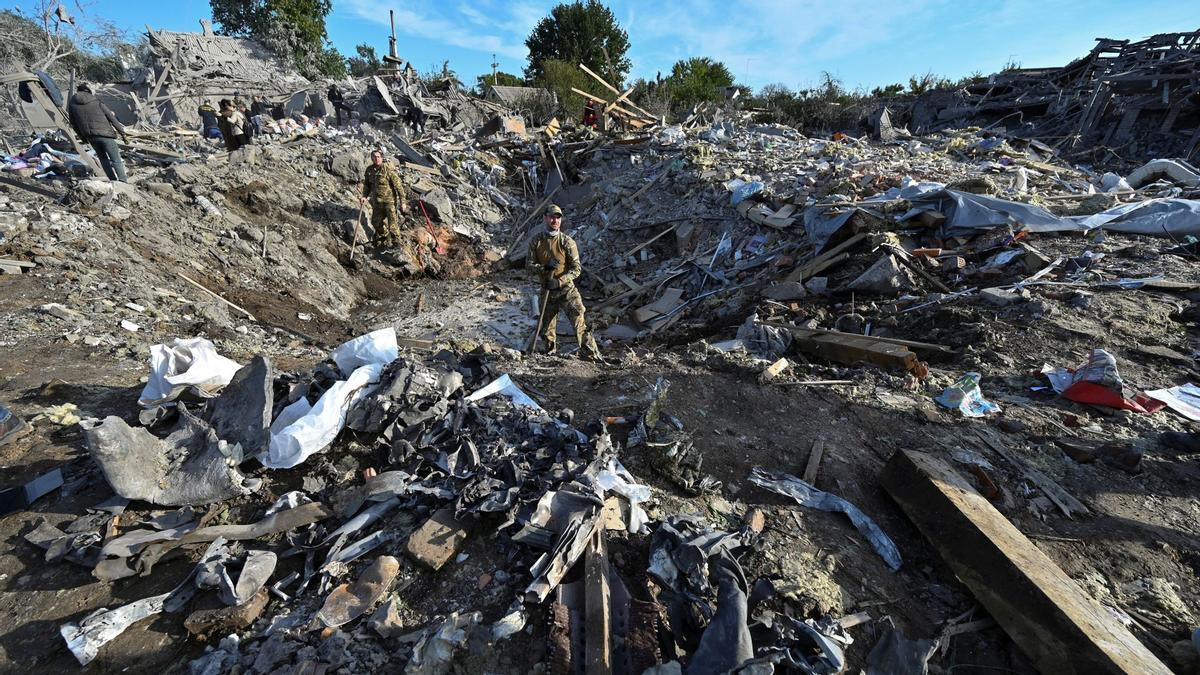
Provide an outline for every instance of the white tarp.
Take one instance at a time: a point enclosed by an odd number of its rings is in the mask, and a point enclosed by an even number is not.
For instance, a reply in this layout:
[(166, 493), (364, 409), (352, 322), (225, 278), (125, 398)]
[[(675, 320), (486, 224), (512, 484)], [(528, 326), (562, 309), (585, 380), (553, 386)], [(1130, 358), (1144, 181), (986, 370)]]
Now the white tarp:
[(177, 339), (171, 345), (159, 344), (151, 346), (150, 376), (139, 398), (139, 404), (145, 407), (151, 407), (172, 399), (183, 387), (194, 387), (202, 394), (212, 395), (227, 384), (241, 367), (238, 363), (218, 354), (212, 342), (203, 338)]
[(628, 500), (630, 508), (630, 517), (627, 526), (628, 532), (634, 534), (644, 533), (649, 518), (641, 504), (650, 501), (652, 494), (648, 486), (637, 483), (635, 479), (617, 459), (611, 458), (606, 467), (597, 477), (597, 483), (603, 490), (615, 492)]
[(268, 450), (260, 456), (260, 460), (267, 468), (278, 469), (291, 468), (332, 444), (344, 426), (348, 412), (357, 401), (371, 392), (379, 381), (384, 367), (398, 357), (398, 348), (394, 329), (389, 327), (350, 340), (333, 350), (330, 356), (344, 374), (349, 373), (348, 378), (332, 385), (310, 409), (305, 398), (299, 399), (280, 412), (272, 424)]
[(466, 402), (474, 402), (495, 394), (499, 394), (509, 399), (517, 405), (534, 409), (540, 412), (545, 412), (540, 405), (526, 394), (513, 382), (508, 374), (504, 374), (492, 382), (479, 389), (465, 398)]
[(276, 469), (291, 468), (303, 462), (311, 455), (324, 449), (332, 443), (345, 424), (346, 416), (352, 405), (369, 392), (373, 383), (377, 383), (385, 364), (369, 364), (356, 369), (347, 380), (337, 382), (324, 393), (310, 412), (276, 433), (271, 434), (268, 450), (261, 460), (265, 467)]
[[(947, 189), (939, 183), (917, 182), (907, 177), (901, 188), (892, 188), (880, 195), (867, 199), (864, 203), (897, 199), (908, 199), (913, 207), (899, 218), (901, 223), (925, 211), (939, 211), (946, 219), (941, 231), (943, 237), (964, 236), (1006, 225), (1036, 233), (1086, 231), (1098, 228), (1121, 233), (1179, 237), (1186, 235), (1200, 235), (1200, 201), (1180, 198), (1157, 198), (1120, 205), (1090, 216), (1060, 217), (1040, 207), (995, 197)], [(814, 229), (827, 240), (833, 233), (824, 231), (840, 223), (822, 224), (831, 218), (825, 209), (810, 216), (806, 211), (805, 224), (811, 237)], [(844, 212), (833, 217), (847, 218)]]
[(330, 355), (343, 375), (348, 375), (362, 366), (377, 363), (389, 363), (398, 357), (398, 346), (394, 328), (388, 327), (358, 337), (348, 341), (333, 350)]
[(1165, 389), (1144, 392), (1146, 396), (1163, 402), (1172, 410), (1192, 421), (1200, 421), (1200, 386), (1192, 383)]

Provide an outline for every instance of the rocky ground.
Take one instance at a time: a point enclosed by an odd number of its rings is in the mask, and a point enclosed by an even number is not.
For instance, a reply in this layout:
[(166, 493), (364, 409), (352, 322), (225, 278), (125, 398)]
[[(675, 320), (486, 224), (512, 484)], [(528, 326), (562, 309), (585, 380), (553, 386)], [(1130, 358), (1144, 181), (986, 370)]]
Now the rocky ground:
[[(1127, 384), (1142, 391), (1195, 381), (1197, 273), (1194, 256), (1167, 253), (1171, 239), (1128, 235), (1032, 235), (1024, 240), (1048, 259), (1104, 253), (1086, 277), (1026, 289), (1027, 297), (999, 305), (973, 294), (921, 308), (936, 290), (920, 280), (907, 294), (837, 291), (776, 302), (761, 293), (809, 255), (801, 230), (757, 226), (730, 206), (727, 180), (762, 179), (772, 209), (813, 200), (859, 200), (898, 185), (904, 176), (948, 182), (990, 174), (995, 192), (1034, 203), (1099, 179), (1076, 168), (1031, 169), (1036, 189), (1017, 190), (1007, 169), (987, 174), (996, 149), (974, 149), (969, 131), (893, 144), (815, 142), (790, 132), (729, 130), (731, 138), (661, 137), (628, 147), (569, 140), (597, 150), (563, 164), (571, 186), (562, 198), (589, 271), (581, 286), (592, 307), (634, 286), (660, 289), (682, 265), (689, 298), (711, 288), (691, 260), (716, 261), (723, 238), (733, 242), (714, 269), (735, 289), (690, 306), (676, 324), (640, 331), (637, 341), (602, 340), (608, 364), (585, 363), (567, 356), (519, 355), (536, 320), (528, 278), (503, 264), (533, 199), (508, 176), (509, 207), (499, 206), (459, 163), (432, 178), (430, 201), (453, 205), (432, 229), (446, 250), (438, 255), (416, 221), (409, 251), (348, 253), (357, 208), (350, 157), (379, 140), (370, 133), (266, 144), (252, 156), (133, 167), (133, 185), (116, 189), (101, 181), (50, 184), (58, 200), (0, 183), (4, 256), (38, 263), (24, 274), (0, 276), (0, 401), (33, 423), (33, 433), (0, 449), (0, 485), (17, 485), (58, 466), (67, 484), (30, 508), (1, 518), (0, 671), (72, 672), (80, 668), (58, 632), (64, 622), (172, 589), (200, 557), (199, 549), (155, 567), (151, 575), (103, 583), (80, 565), (45, 563), (43, 552), (23, 539), (40, 518), (64, 526), (111, 494), (70, 415), (135, 419), (150, 346), (177, 337), (208, 336), (222, 354), (241, 362), (267, 354), (279, 371), (309, 372), (340, 342), (382, 326), (460, 355), (482, 347), (492, 368), (509, 374), (548, 411), (571, 410), (577, 423), (641, 414), (655, 382), (670, 380), (666, 408), (692, 435), (705, 472), (721, 484), (705, 495), (683, 490), (646, 449), (621, 454), (634, 477), (653, 488), (652, 519), (692, 512), (720, 529), (738, 527), (754, 508), (764, 512), (766, 528), (743, 562), (748, 578), (772, 577), (778, 592), (771, 609), (805, 618), (867, 612), (872, 619), (850, 629), (849, 668), (854, 673), (889, 624), (911, 637), (936, 638), (950, 626), (987, 616), (879, 484), (879, 472), (897, 449), (920, 449), (979, 469), (999, 489), (993, 504), (1088, 593), (1123, 616), (1136, 636), (1178, 672), (1194, 672), (1197, 658), (1186, 642), (1200, 615), (1200, 511), (1197, 456), (1168, 451), (1159, 434), (1193, 427), (1169, 410), (1149, 415), (1074, 403), (1045, 390), (1041, 366), (1079, 366), (1093, 347), (1111, 351)], [(777, 378), (762, 373), (776, 359), (718, 348), (751, 313), (801, 326), (874, 328), (873, 333), (945, 345), (954, 353), (929, 360), (927, 377), (788, 353), (788, 368)], [(475, 535), (465, 545), (466, 558), (435, 573), (406, 565), (393, 589), (406, 633), (452, 612), (482, 611), (485, 624), (498, 620), (525, 582), (492, 536)], [(160, 615), (124, 631), (86, 670), (93, 672), (182, 672), (211, 645), (188, 635), (178, 615)], [(863, 508), (897, 544), (905, 564), (894, 573), (841, 515), (817, 512), (748, 482), (753, 466), (801, 475), (817, 441), (826, 447), (815, 485)], [(351, 486), (379, 460), (347, 434), (309, 465), (281, 472), (256, 471), (269, 485), (267, 493), (216, 506), (214, 522), (246, 522), (286, 490)], [(309, 637), (295, 663), (308, 659), (333, 665), (330, 673), (398, 670), (408, 647), (354, 625)], [(988, 625), (944, 640), (931, 669), (953, 673), (1034, 672), (1033, 666), (1001, 629)], [(537, 672), (546, 667), (545, 616), (533, 615), (528, 630), (495, 646), (474, 638), (456, 658), (456, 672)], [(292, 603), (272, 597), (242, 651), (247, 672), (291, 672), (297, 642), (255, 638), (273, 618), (315, 609), (319, 596)], [(1102, 461), (1078, 463), (1053, 442), (1062, 437), (1127, 442), (1144, 455), (1134, 473)], [(1002, 412), (975, 420), (933, 402), (943, 389), (970, 370), (982, 374), (982, 391)], [(998, 444), (1045, 474), (1086, 505), (1091, 514), (1067, 517), (995, 449)], [(609, 532), (613, 563), (627, 584), (645, 591), (647, 537)], [(879, 253), (868, 245), (827, 273), (829, 289), (842, 289), (876, 261)], [(956, 290), (1019, 280), (1029, 274), (1007, 269), (993, 277), (934, 271)], [(629, 322), (630, 310), (655, 298), (647, 294), (592, 312), (598, 328)], [(1102, 288), (1095, 282), (1156, 275), (1177, 283), (1177, 288)], [(670, 235), (628, 255), (672, 218), (694, 224), (687, 241)], [(408, 533), (418, 519), (399, 513), (387, 526)], [(129, 510), (131, 524), (155, 509), (136, 501)], [(281, 654), (258, 670), (253, 663), (271, 649)]]

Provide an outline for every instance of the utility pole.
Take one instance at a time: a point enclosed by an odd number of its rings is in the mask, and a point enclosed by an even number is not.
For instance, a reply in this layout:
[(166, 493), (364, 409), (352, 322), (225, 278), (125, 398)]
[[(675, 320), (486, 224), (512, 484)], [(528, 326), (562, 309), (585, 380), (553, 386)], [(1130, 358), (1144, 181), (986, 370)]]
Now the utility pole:
[(391, 34), (389, 40), (389, 55), (391, 59), (398, 62), (399, 60), (397, 49), (397, 42), (395, 33), (394, 18), (394, 11), (389, 9), (389, 18), (391, 29)]
[(492, 55), (492, 64), (491, 62), (493, 79), (492, 84), (494, 86), (498, 84), (497, 79), (497, 71), (498, 63), (494, 52)]

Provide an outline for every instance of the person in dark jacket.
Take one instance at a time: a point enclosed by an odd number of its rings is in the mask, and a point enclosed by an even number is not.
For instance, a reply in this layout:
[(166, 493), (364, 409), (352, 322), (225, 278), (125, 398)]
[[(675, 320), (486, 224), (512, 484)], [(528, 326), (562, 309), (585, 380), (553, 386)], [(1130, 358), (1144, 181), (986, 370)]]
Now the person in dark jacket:
[(105, 173), (109, 179), (127, 182), (127, 176), (116, 140), (117, 135), (127, 142), (125, 130), (111, 110), (102, 104), (93, 94), (88, 84), (80, 84), (68, 103), (68, 113), (72, 126), (79, 135), (92, 146)]
[(327, 98), (335, 109), (337, 126), (342, 126), (343, 122), (343, 114), (345, 110), (344, 105), (344, 98), (342, 93), (335, 83), (329, 87), (327, 94)]
[(219, 128), (218, 109), (212, 105), (211, 101), (204, 101), (199, 107), (198, 111), (202, 122), (202, 135), (206, 138), (223, 138)]

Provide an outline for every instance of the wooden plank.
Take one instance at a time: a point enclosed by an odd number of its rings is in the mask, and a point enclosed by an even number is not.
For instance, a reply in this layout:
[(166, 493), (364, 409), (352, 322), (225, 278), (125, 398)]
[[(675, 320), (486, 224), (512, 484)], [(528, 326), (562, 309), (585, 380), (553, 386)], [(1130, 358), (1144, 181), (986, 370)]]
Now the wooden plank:
[(653, 237), (622, 254), (622, 257), (628, 257), (635, 254), (664, 236), (669, 233), (673, 232), (679, 224), (677, 223), (671, 225), (661, 232)]
[(188, 277), (181, 272), (177, 272), (177, 275), (193, 286), (215, 299), (245, 315), (252, 321), (258, 320), (248, 311), (236, 304), (226, 299), (222, 296), (200, 284), (200, 283)]
[(441, 177), (441, 173), (439, 170), (410, 162), (405, 162), (401, 165), (405, 168)]
[[(602, 98), (581, 90), (572, 87), (571, 90), (575, 93), (589, 99), (599, 103), (608, 104), (608, 101)], [(639, 114), (618, 106), (614, 106), (610, 112), (618, 112), (634, 120), (637, 120)]]
[(32, 268), (37, 266), (37, 264), (33, 262), (4, 258), (0, 258), (0, 264), (26, 268)]
[(638, 291), (642, 289), (642, 286), (626, 274), (622, 272), (617, 274), (617, 279), (627, 286), (631, 291)]
[(794, 337), (793, 347), (801, 352), (849, 365), (863, 362), (910, 371), (918, 371), (919, 363), (915, 354), (903, 346), (888, 343), (865, 336), (857, 336), (846, 334), (830, 334), (804, 329), (789, 327)]
[[(874, 336), (865, 336), (833, 330), (817, 329), (802, 329), (808, 332), (847, 337), (864, 338), (880, 342), (908, 347), (915, 351), (932, 352), (950, 355), (956, 353), (953, 349), (938, 344), (886, 337)], [(788, 329), (793, 329), (798, 327), (780, 322), (764, 321), (761, 324)]]
[[(600, 76), (592, 71), (585, 64), (580, 64), (580, 68), (590, 75), (611, 92), (620, 96), (621, 92), (614, 87)], [(628, 102), (630, 107), (645, 116), (647, 120), (652, 120), (656, 121), (657, 117), (653, 114), (637, 106), (631, 102)]]
[(623, 93), (611, 103), (607, 105), (603, 111), (603, 114), (608, 114), (612, 108), (624, 101), (634, 90), (636, 88), (636, 84), (630, 87), (627, 91)]
[(608, 562), (604, 538), (604, 528), (596, 528), (586, 551), (585, 562), (585, 603), (584, 632), (586, 672), (590, 674), (609, 675), (614, 671), (610, 647), (611, 641), (610, 631), (611, 621), (611, 596), (608, 581)]
[(810, 485), (815, 486), (817, 477), (825, 446), (825, 440), (819, 437), (814, 443), (809, 456), (805, 470), (802, 477), (804, 481)]
[(806, 278), (810, 278), (814, 275), (833, 264), (840, 255), (866, 238), (867, 233), (863, 232), (852, 236), (842, 243), (814, 258), (798, 266), (785, 280), (801, 282)]
[(1051, 501), (1070, 519), (1075, 514), (1089, 514), (1091, 510), (1051, 478), (1026, 463), (1005, 446), (1003, 442), (986, 435), (981, 432), (976, 432), (979, 438), (1024, 474), (1026, 478), (1044, 492)]
[(1131, 634), (1099, 603), (1091, 598), (945, 461), (924, 453), (904, 450), (896, 453), (886, 465), (880, 482), (959, 578), (1041, 672), (1068, 675), (1095, 675), (1116, 674), (1167, 675), (1171, 671)]

